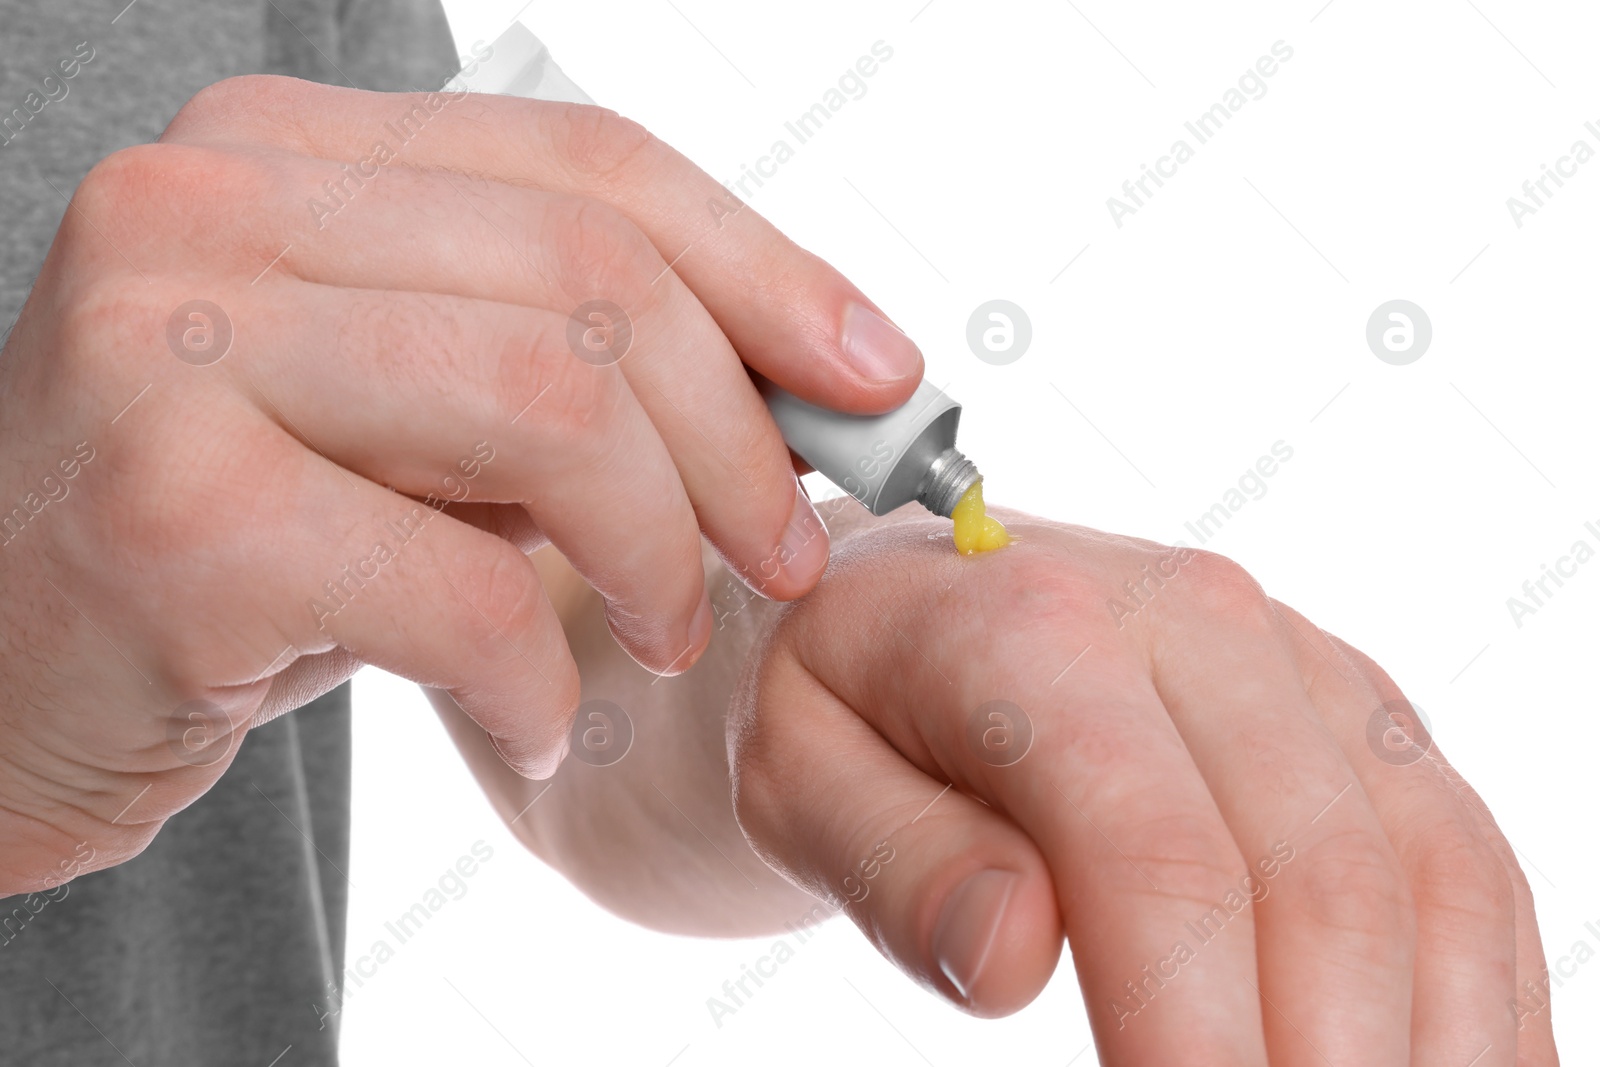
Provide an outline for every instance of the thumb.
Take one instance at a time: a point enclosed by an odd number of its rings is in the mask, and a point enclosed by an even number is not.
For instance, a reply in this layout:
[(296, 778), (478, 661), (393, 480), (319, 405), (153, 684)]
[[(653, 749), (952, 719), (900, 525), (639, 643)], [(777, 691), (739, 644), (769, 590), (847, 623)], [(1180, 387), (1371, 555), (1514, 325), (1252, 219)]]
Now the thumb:
[(1053, 883), (1046, 863), (1032, 840), (1005, 816), (914, 767), (846, 705), (783, 650), (774, 650), (735, 702), (736, 729), (730, 733), (736, 815), (759, 855), (793, 882), (843, 909), (884, 955), (919, 982), (976, 1015), (992, 1017), (1019, 1011), (1043, 989), (1059, 959), (1063, 936)]

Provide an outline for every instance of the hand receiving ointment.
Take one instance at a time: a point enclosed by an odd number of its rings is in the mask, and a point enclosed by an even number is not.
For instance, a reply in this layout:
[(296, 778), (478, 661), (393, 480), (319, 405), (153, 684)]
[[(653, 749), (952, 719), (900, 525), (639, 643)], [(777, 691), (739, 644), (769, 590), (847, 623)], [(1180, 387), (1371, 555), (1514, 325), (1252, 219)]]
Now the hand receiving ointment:
[(954, 539), (957, 550), (963, 555), (971, 555), (997, 549), (1010, 543), (1010, 537), (1004, 526), (997, 520), (987, 515), (982, 493), (982, 483), (980, 479), (967, 489), (953, 510), (952, 517), (954, 521)]

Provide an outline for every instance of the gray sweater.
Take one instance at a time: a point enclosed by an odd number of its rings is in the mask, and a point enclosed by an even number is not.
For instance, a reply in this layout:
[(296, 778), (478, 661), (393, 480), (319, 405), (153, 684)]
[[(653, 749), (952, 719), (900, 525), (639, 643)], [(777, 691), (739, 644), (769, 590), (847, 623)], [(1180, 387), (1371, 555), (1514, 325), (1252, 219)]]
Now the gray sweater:
[[(214, 789), (169, 822), (146, 852), (126, 864), (81, 876), (51, 892), (0, 899), (0, 1065), (37, 1067), (115, 1065), (302, 1067), (336, 1064), (347, 892), (350, 767), (349, 685), (247, 735), (231, 768)], [(154, 140), (185, 101), (204, 85), (241, 73), (278, 73), (378, 90), (435, 89), (457, 70), (456, 50), (437, 0), (133, 0), (0, 0), (0, 197), (5, 223), (0, 248), (0, 323), (13, 324), (66, 209), (64, 199), (96, 161), (121, 147)]]

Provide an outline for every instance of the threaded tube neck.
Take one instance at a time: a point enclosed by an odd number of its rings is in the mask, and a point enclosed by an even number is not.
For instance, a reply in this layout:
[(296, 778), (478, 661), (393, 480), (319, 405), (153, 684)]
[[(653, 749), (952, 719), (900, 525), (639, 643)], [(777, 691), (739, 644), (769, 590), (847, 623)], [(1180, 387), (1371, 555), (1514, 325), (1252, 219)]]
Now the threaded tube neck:
[(930, 511), (943, 517), (951, 517), (956, 505), (971, 486), (982, 479), (975, 464), (958, 449), (951, 447), (942, 452), (934, 461), (917, 495), (917, 500)]

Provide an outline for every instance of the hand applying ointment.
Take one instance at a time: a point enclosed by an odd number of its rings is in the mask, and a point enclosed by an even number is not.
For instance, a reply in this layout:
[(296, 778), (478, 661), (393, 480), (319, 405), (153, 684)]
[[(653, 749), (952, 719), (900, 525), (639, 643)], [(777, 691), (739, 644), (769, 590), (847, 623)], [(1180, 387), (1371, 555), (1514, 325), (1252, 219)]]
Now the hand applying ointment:
[(1010, 536), (1004, 526), (997, 520), (987, 515), (982, 493), (982, 480), (974, 483), (963, 495), (951, 513), (954, 523), (954, 539), (957, 550), (965, 556), (994, 550), (1010, 543)]

